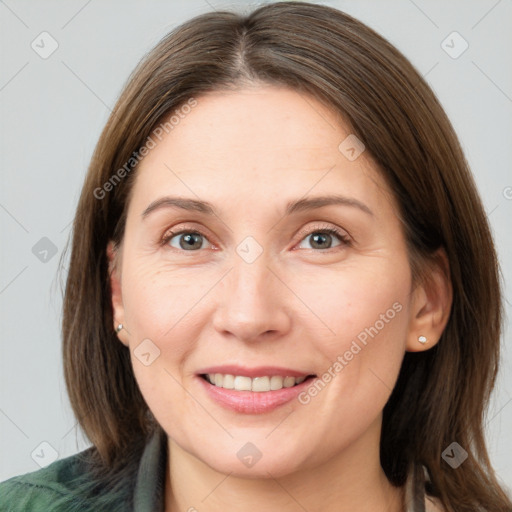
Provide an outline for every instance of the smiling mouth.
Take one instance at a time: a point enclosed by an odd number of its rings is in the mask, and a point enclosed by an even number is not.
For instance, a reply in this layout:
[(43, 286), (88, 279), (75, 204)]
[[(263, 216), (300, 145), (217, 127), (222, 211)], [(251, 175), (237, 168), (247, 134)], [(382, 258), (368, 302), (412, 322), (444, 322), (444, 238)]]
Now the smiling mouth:
[(265, 376), (250, 378), (252, 377), (227, 374), (213, 373), (199, 375), (212, 385), (221, 388), (237, 391), (243, 391), (264, 392), (275, 391), (296, 386), (307, 380), (316, 377), (312, 375), (298, 377), (288, 376)]

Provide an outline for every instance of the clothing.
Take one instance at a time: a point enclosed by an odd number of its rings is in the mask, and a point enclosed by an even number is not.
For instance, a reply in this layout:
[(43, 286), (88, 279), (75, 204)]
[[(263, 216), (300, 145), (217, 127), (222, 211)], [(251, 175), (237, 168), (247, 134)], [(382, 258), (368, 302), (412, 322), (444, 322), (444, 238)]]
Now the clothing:
[[(0, 512), (118, 512), (164, 512), (164, 497), (167, 456), (167, 442), (164, 434), (160, 429), (151, 438), (146, 445), (138, 463), (138, 467), (133, 473), (134, 477), (106, 496), (84, 498), (73, 484), (76, 478), (88, 473), (84, 455), (85, 451), (55, 462), (43, 469), (12, 478), (0, 484)], [(434, 507), (433, 501), (426, 497), (424, 489), (425, 480), (416, 473), (416, 479), (412, 472), (407, 480), (405, 488), (406, 494), (407, 512), (436, 512), (442, 510)]]

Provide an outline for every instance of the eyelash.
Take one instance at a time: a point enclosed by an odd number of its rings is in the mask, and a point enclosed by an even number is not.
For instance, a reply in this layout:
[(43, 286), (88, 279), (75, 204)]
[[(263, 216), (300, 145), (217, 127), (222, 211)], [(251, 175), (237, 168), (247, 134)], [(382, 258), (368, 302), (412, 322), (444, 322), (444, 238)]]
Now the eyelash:
[[(339, 248), (346, 247), (351, 245), (351, 239), (345, 232), (329, 226), (315, 226), (315, 227), (300, 231), (298, 234), (301, 238), (299, 243), (309, 236), (316, 233), (329, 234), (339, 239), (341, 245), (325, 249), (307, 249), (316, 252), (329, 253)], [(160, 243), (163, 246), (168, 245), (171, 239), (178, 235), (185, 234), (197, 234), (208, 240), (208, 238), (201, 230), (195, 229), (183, 229), (176, 231), (167, 231), (164, 235)], [(181, 250), (181, 252), (189, 252), (193, 253), (198, 251), (189, 251)], [(173, 247), (172, 249), (180, 250)]]
[(350, 245), (350, 239), (348, 235), (344, 232), (335, 228), (331, 227), (317, 227), (307, 229), (299, 232), (298, 235), (301, 236), (300, 243), (309, 236), (316, 233), (327, 234), (336, 237), (340, 241), (340, 245), (333, 248), (323, 249), (309, 249), (316, 252), (331, 252), (331, 250), (335, 250), (340, 247), (345, 246), (345, 247)]

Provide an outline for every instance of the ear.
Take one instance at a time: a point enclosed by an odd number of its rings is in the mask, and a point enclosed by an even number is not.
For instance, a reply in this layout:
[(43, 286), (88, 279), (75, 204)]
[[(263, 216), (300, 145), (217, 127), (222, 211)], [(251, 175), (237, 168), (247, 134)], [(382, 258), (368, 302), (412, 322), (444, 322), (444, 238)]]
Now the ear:
[[(108, 270), (114, 323), (113, 328), (119, 339), (124, 345), (128, 346), (128, 332), (126, 328), (126, 324), (124, 314), (124, 308), (122, 298), (120, 259), (120, 249), (115, 247), (114, 243), (110, 241), (107, 246)], [(117, 331), (119, 325), (123, 326), (121, 330)]]
[(425, 272), (422, 280), (413, 291), (410, 311), (409, 328), (406, 350), (412, 352), (428, 350), (437, 344), (449, 320), (452, 305), (453, 293), (448, 259), (444, 249), (439, 249), (432, 259)]

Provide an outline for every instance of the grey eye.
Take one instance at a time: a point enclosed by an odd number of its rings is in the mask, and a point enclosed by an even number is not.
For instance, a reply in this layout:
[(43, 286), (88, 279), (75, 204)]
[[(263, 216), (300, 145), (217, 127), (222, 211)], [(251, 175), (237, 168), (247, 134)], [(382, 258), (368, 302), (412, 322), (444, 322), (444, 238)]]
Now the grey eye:
[(303, 240), (300, 245), (302, 245), (306, 240), (310, 240), (310, 247), (300, 247), (302, 248), (323, 249), (327, 249), (331, 248), (341, 244), (340, 238), (337, 233), (333, 233), (322, 231), (315, 231), (306, 236)]
[[(194, 232), (182, 232), (174, 235), (169, 239), (168, 244), (175, 248), (182, 249), (188, 251), (200, 249), (203, 247), (204, 237), (200, 233)], [(177, 245), (173, 240), (177, 239)]]

